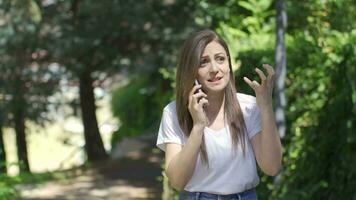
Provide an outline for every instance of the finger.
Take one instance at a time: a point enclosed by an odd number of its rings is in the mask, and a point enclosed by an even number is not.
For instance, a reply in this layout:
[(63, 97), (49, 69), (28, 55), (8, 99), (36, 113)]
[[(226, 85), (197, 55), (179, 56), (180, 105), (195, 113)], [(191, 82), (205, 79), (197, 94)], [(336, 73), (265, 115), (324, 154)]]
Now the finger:
[(244, 77), (244, 81), (253, 89), (255, 89), (253, 90), (257, 89), (258, 85), (259, 86), (261, 85), (256, 81), (252, 81), (246, 77)]
[(208, 97), (207, 96), (206, 94), (200, 91), (200, 92), (193, 94), (192, 97), (199, 100), (199, 99), (204, 98)]
[(252, 88), (254, 87), (251, 81), (251, 80), (246, 77), (243, 77), (244, 81)]
[(265, 83), (267, 78), (266, 78), (265, 74), (260, 70), (261, 69), (255, 68), (255, 70), (259, 76), (261, 80), (262, 83)]
[(193, 100), (193, 96), (196, 90), (200, 88), (202, 86), (200, 85), (194, 85), (189, 93), (189, 97), (188, 106), (191, 106), (191, 104)]
[(275, 72), (272, 66), (271, 66), (267, 64), (263, 64), (263, 67), (267, 70), (268, 76), (269, 79), (273, 79), (275, 74)]
[(196, 90), (201, 88), (203, 86), (199, 84), (200, 85), (194, 85), (189, 94), (189, 96), (192, 96), (196, 91)]
[(253, 80), (252, 83), (255, 87), (261, 86), (260, 85), (257, 81)]
[(207, 99), (206, 98), (202, 98), (199, 102), (198, 104), (202, 107), (210, 105), (209, 104), (209, 103)]
[(251, 80), (246, 77), (243, 77), (244, 81), (253, 89), (254, 89), (255, 91), (256, 87), (255, 83), (251, 81)]

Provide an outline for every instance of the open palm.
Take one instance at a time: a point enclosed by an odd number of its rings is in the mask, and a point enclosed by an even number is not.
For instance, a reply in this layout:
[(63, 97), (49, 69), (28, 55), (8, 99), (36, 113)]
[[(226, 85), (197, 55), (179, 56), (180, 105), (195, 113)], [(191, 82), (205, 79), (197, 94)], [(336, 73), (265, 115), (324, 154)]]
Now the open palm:
[(263, 71), (257, 68), (255, 70), (256, 72), (259, 76), (261, 80), (261, 83), (259, 83), (255, 80), (252, 81), (246, 77), (244, 77), (244, 81), (255, 91), (256, 99), (257, 103), (260, 108), (262, 108), (266, 106), (272, 106), (272, 95), (274, 80), (275, 72), (272, 66), (271, 66), (267, 64), (263, 64), (263, 66), (266, 70), (267, 72), (267, 76), (265, 75)]

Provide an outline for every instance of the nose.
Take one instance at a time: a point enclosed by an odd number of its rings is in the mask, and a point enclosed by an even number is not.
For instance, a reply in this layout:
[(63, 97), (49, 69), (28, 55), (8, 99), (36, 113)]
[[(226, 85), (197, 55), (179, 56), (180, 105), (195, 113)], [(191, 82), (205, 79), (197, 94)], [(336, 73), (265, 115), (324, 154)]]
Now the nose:
[(210, 66), (210, 72), (215, 73), (216, 71), (217, 73), (219, 69), (218, 65), (219, 64), (214, 61), (211, 61)]

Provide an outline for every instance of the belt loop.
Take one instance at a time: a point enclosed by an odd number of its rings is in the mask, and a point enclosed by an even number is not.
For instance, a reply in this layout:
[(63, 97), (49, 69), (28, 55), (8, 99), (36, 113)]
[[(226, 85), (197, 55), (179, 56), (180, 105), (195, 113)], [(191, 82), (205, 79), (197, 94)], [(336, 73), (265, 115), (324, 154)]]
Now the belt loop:
[(200, 192), (196, 192), (196, 198), (194, 199), (199, 200), (200, 194)]
[(238, 200), (239, 200), (243, 199), (241, 198), (241, 194), (237, 194), (238, 198)]

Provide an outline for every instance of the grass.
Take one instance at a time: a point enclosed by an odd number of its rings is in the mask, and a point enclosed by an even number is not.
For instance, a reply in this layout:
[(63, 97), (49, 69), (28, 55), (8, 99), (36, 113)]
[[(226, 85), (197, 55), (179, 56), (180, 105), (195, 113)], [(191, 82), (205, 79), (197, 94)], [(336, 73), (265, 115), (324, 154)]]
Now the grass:
[(56, 172), (35, 173), (37, 174), (26, 173), (22, 173), (15, 176), (0, 175), (0, 200), (4, 200), (11, 199), (14, 197), (18, 197), (19, 196), (19, 192), (16, 188), (20, 185), (24, 185), (28, 184), (35, 185), (47, 182), (48, 181), (54, 180), (59, 181), (63, 181), (67, 179), (70, 175), (64, 171), (54, 171)]

